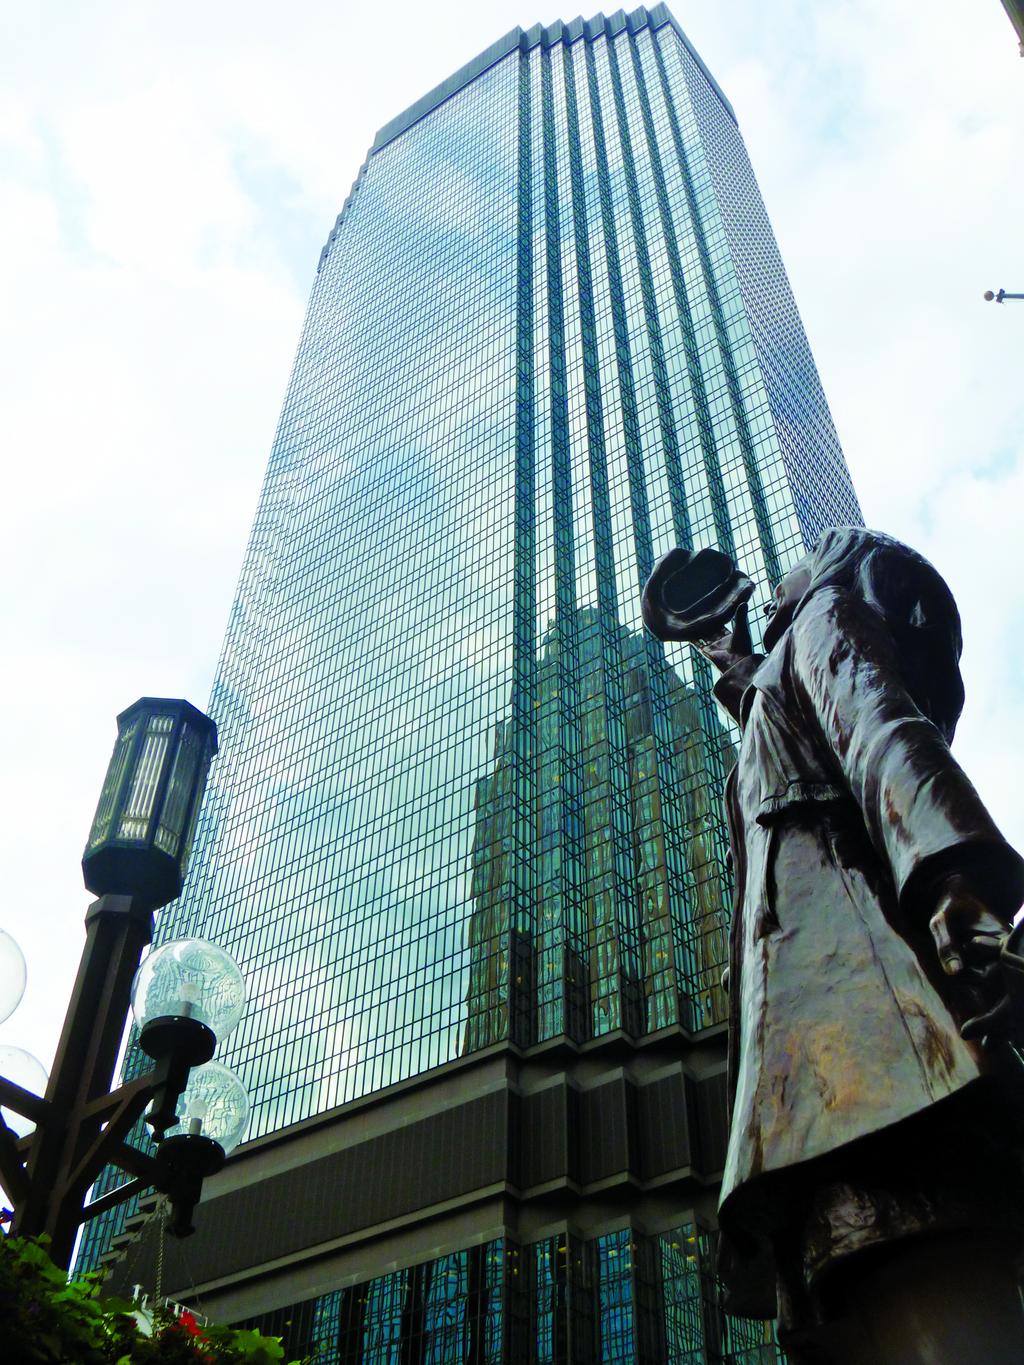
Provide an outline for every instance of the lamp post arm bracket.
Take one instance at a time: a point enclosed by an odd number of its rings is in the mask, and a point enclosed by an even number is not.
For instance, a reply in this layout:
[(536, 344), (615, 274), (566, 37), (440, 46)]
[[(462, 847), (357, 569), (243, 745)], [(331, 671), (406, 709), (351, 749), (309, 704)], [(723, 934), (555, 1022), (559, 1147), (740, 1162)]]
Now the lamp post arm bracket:
[(107, 1158), (109, 1162), (141, 1180), (148, 1185), (152, 1185), (156, 1179), (157, 1165), (155, 1158), (126, 1142), (122, 1142)]
[(149, 1187), (150, 1181), (139, 1177), (121, 1185), (90, 1203), (83, 1209), (81, 1222), (86, 1222), (118, 1206), (133, 1196), (141, 1194)]
[(0, 1075), (0, 1104), (7, 1107), (39, 1124), (45, 1123), (50, 1114), (50, 1105), (47, 1101)]
[[(153, 1096), (155, 1085), (153, 1077), (144, 1077), (121, 1088), (115, 1095), (119, 1097), (119, 1104), (73, 1170), (65, 1184), (68, 1190), (80, 1189), (84, 1193), (107, 1163), (120, 1165), (119, 1156), (121, 1151), (136, 1153), (136, 1149), (127, 1146), (123, 1140), (133, 1125), (142, 1115)], [(128, 1159), (134, 1163), (134, 1156)]]
[(109, 1093), (98, 1097), (85, 1105), (82, 1110), (82, 1121), (97, 1120), (103, 1123), (110, 1123), (123, 1104), (133, 1102), (137, 1096), (145, 1094), (144, 1104), (149, 1102), (158, 1086), (164, 1081), (165, 1066), (160, 1064), (153, 1071), (141, 1077), (128, 1081)]

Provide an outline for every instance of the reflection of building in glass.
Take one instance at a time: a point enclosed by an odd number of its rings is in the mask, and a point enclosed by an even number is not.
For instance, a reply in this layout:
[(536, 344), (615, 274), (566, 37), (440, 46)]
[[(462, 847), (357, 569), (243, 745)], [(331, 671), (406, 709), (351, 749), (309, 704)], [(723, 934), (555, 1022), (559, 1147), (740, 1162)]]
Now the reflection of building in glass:
[(345, 1365), (411, 1360), (449, 1365), (461, 1362), (608, 1362), (617, 1365), (692, 1365), (728, 1361), (743, 1365), (768, 1365), (779, 1360), (770, 1324), (738, 1321), (723, 1314), (714, 1266), (714, 1243), (707, 1231), (690, 1222), (651, 1236), (626, 1229), (585, 1241), (566, 1233), (523, 1247), (499, 1239), (262, 1317), (261, 1330), (288, 1338), (292, 1350)]
[[(684, 1020), (691, 1029), (723, 1020), (726, 1003), (719, 983), (725, 959), (728, 926), (720, 810), (721, 773), (731, 766), (732, 743), (717, 717), (644, 638), (588, 606), (576, 612), (567, 631), (553, 622), (541, 644), (535, 676), (532, 806), (517, 806), (512, 780), (520, 738), (512, 721), (497, 727), (493, 771), (477, 783), (468, 941), (470, 949), (464, 1052), (508, 1038), (524, 1046), (564, 1033), (580, 1042), (620, 1028), (635, 1037)], [(568, 633), (572, 633), (578, 677), (568, 746), (559, 746), (560, 701)], [(572, 801), (579, 810), (582, 834), (573, 866), (565, 858)], [(650, 671), (655, 669), (670, 725), (656, 733)], [(566, 895), (540, 892), (567, 865)], [(517, 862), (529, 868), (515, 895)]]
[[(194, 1281), (210, 1314), (234, 1321), (280, 1309), (334, 1343), (322, 1361), (752, 1360), (765, 1346), (721, 1318), (697, 1226), (711, 1230), (726, 1127), (723, 1001), (725, 846), (719, 795), (731, 751), (701, 660), (641, 632), (638, 594), (655, 558), (673, 545), (717, 545), (770, 584), (824, 525), (860, 519), (825, 401), (731, 108), (666, 9), (513, 32), (381, 130), (323, 250), (210, 705), (221, 735), (185, 895), (161, 917), (160, 936), (200, 933), (236, 954), (253, 1000), (224, 1054), (253, 1092), (252, 1140), (208, 1186), (194, 1239), (168, 1250), (164, 1284), (182, 1297)], [(98, 1219), (85, 1238), (87, 1265), (111, 1233)]]

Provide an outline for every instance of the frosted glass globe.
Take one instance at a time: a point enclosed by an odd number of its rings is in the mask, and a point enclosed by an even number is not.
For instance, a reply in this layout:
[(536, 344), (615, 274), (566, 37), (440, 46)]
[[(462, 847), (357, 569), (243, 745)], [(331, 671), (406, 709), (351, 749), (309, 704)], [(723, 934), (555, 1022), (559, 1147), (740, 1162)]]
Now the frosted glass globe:
[(250, 1103), (247, 1091), (235, 1073), (221, 1063), (211, 1061), (192, 1070), (185, 1090), (177, 1103), (178, 1124), (166, 1131), (166, 1138), (188, 1133), (213, 1138), (227, 1154), (243, 1139), (248, 1124)]
[[(0, 1074), (19, 1086), (40, 1097), (44, 1095), (49, 1079), (47, 1070), (39, 1060), (30, 1053), (20, 1048), (5, 1044), (0, 1046)], [(17, 1137), (23, 1137), (34, 1131), (36, 1125), (34, 1121), (5, 1106), (0, 1111), (4, 1121)]]
[(16, 1009), (22, 998), (26, 983), (26, 966), (24, 957), (18, 944), (6, 931), (0, 930), (0, 1023), (6, 1020)]
[(245, 1004), (245, 985), (241, 974), (231, 955), (216, 945), (194, 937), (168, 942), (153, 950), (141, 964), (132, 986), (132, 1009), (140, 1029), (154, 1019), (171, 1016), (192, 1017), (210, 1028), (219, 1042), (227, 1037), (239, 1021)]

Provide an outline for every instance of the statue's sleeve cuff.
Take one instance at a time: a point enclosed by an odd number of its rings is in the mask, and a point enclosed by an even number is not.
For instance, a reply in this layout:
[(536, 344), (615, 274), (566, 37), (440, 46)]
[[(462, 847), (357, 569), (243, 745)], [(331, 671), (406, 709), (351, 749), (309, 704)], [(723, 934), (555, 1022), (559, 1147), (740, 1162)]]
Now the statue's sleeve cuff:
[(955, 876), (965, 882), (982, 903), (1009, 926), (1024, 900), (1024, 862), (1018, 853), (993, 830), (994, 837), (971, 838), (969, 834), (956, 842), (925, 857), (911, 872), (902, 889), (901, 900), (911, 918), (921, 924), (927, 923), (951, 877)]
[(751, 684), (754, 675), (766, 656), (755, 654), (743, 659), (724, 672), (715, 684), (713, 690), (715, 697), (737, 722), (741, 722), (740, 703), (743, 695)]

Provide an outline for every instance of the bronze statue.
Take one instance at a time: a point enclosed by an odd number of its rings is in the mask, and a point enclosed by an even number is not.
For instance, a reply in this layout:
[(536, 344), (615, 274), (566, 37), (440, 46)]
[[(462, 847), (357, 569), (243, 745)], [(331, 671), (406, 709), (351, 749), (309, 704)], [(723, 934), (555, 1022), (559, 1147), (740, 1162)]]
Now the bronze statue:
[[(1006, 1031), (1010, 1012), (1001, 960), (1012, 918), (1024, 900), (1024, 862), (1002, 837), (949, 748), (964, 699), (959, 615), (947, 584), (923, 557), (889, 537), (857, 527), (832, 529), (776, 588), (762, 654), (754, 654), (747, 619), (748, 581), (728, 564), (717, 596), (705, 569), (686, 609), (686, 551), (676, 551), (657, 565), (644, 593), (645, 620), (657, 636), (692, 640), (722, 673), (714, 692), (743, 728), (740, 756), (725, 789), (736, 881), (729, 975), (732, 1127), (720, 1202), (721, 1268), (732, 1313), (780, 1319), (780, 1338), (793, 1361), (897, 1365), (1024, 1361), (1024, 1328), (1013, 1269), (1024, 1226), (1024, 1189), (1017, 1152), (1020, 1127)], [(733, 631), (712, 635), (735, 614)]]

